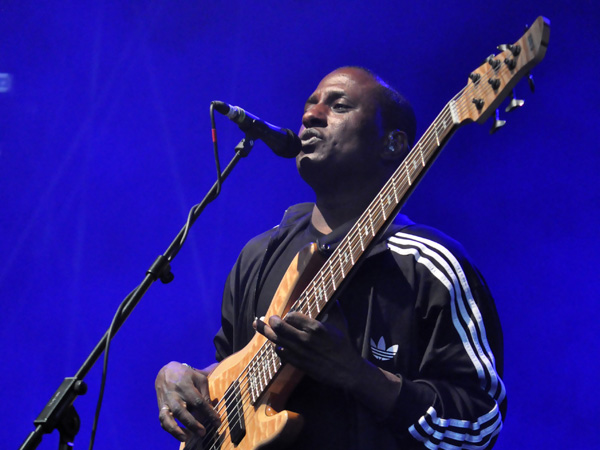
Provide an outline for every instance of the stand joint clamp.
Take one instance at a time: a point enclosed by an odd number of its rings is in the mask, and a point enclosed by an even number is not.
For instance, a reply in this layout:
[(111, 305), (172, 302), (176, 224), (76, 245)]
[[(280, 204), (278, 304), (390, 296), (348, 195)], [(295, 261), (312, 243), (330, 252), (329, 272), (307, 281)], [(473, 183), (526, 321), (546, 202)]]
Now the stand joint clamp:
[(168, 258), (160, 254), (146, 273), (152, 276), (155, 282), (158, 278), (164, 284), (168, 284), (174, 279), (174, 275), (171, 270)]

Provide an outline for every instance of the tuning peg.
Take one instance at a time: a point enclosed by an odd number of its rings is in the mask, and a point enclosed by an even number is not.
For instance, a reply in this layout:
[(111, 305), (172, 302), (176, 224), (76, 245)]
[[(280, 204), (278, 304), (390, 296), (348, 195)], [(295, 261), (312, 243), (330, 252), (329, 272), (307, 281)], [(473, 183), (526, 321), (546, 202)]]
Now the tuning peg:
[(509, 44), (504, 44), (497, 46), (498, 47), (496, 48), (502, 52), (508, 50), (514, 55), (512, 56), (517, 56), (521, 53), (521, 49), (520, 45), (516, 44), (517, 45)]
[(490, 130), (490, 134), (493, 134), (501, 128), (506, 124), (506, 120), (500, 120), (499, 114), (499, 110), (497, 108), (496, 110), (496, 116), (493, 124), (491, 129)]
[(531, 92), (534, 93), (535, 91), (535, 85), (532, 74), (530, 72), (528, 75), (528, 82)]
[(486, 60), (487, 64), (488, 62), (492, 68), (496, 71), (498, 70), (501, 64), (501, 61), (495, 58), (496, 55), (491, 54)]
[(517, 99), (516, 96), (514, 89), (511, 101), (505, 109), (505, 112), (510, 112), (523, 106), (525, 102), (521, 99)]

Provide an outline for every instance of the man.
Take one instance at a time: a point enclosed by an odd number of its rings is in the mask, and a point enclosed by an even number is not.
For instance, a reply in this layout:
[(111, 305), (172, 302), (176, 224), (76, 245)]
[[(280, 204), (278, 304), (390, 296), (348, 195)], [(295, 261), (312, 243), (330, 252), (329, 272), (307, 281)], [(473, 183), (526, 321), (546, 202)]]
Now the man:
[[(288, 314), (284, 320), (277, 316), (261, 320), (283, 275), (294, 255), (309, 242), (319, 242), (319, 248), (332, 250), (355, 220), (360, 216), (408, 152), (415, 135), (414, 113), (406, 101), (376, 76), (363, 68), (343, 67), (326, 76), (306, 102), (300, 132), (303, 148), (296, 161), (299, 173), (316, 193), (316, 203), (291, 206), (279, 226), (251, 240), (244, 248), (226, 283), (222, 313), (222, 327), (215, 339), (218, 361), (241, 349), (257, 331), (273, 342), (280, 358), (306, 374), (289, 399), (286, 409), (302, 413), (306, 424), (290, 448), (369, 449), (466, 448), (489, 448), (496, 441), (506, 404), (504, 386), (498, 375), (502, 370), (502, 335), (494, 304), (484, 282), (458, 243), (435, 230), (415, 224), (401, 215), (372, 250), (322, 322), (295, 311)], [(210, 403), (206, 379), (213, 366), (201, 371), (172, 361), (157, 374), (156, 386), (162, 427), (181, 441), (205, 434), (205, 428), (220, 421)]]

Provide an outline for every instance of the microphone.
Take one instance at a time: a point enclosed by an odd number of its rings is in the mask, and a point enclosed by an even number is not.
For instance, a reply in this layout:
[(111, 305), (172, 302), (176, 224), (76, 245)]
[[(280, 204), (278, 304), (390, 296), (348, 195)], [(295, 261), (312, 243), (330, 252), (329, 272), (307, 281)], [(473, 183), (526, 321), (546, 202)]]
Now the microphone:
[(216, 111), (226, 116), (234, 122), (238, 124), (239, 128), (246, 133), (253, 139), (261, 139), (277, 155), (286, 158), (296, 158), (302, 147), (301, 140), (294, 132), (289, 129), (277, 127), (253, 115), (239, 107), (230, 105), (220, 101), (213, 101), (212, 103)]

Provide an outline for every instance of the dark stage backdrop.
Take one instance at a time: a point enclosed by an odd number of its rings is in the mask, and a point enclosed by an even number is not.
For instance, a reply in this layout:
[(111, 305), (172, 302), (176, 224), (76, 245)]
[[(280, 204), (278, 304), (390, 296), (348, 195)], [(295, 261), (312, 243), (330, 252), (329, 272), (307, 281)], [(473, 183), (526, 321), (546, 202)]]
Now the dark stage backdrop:
[[(0, 257), (2, 421), (0, 447), (16, 449), (33, 429), (33, 421), (64, 377), (73, 375), (105, 331), (119, 302), (140, 280), (157, 255), (163, 252), (184, 223), (189, 208), (201, 199), (215, 177), (208, 112), (211, 99), (238, 104), (269, 121), (297, 130), (304, 102), (323, 75), (344, 64), (369, 66), (406, 94), (417, 110), (421, 134), (449, 99), (466, 84), (468, 74), (501, 44), (514, 42), (539, 14), (551, 19), (552, 29), (547, 57), (534, 72), (537, 89), (533, 96), (522, 82), (517, 94), (526, 100), (525, 107), (505, 117), (509, 124), (492, 137), (488, 126), (471, 125), (458, 132), (404, 209), (413, 219), (440, 228), (463, 243), (484, 273), (495, 295), (505, 334), (505, 377), (509, 398), (508, 416), (497, 449), (533, 449), (594, 448), (597, 444), (598, 291), (599, 159), (596, 138), (599, 115), (598, 59), (600, 6), (594, 1), (365, 2), (349, 1), (228, 2), (67, 0), (59, 2), (0, 0), (0, 73), (11, 75), (0, 79)], [(219, 200), (207, 208), (173, 266), (174, 283), (154, 286), (113, 341), (105, 398), (97, 438), (96, 449), (174, 449), (178, 446), (159, 426), (153, 383), (160, 366), (173, 359), (204, 367), (213, 361), (212, 337), (218, 328), (222, 284), (241, 247), (249, 238), (277, 224), (287, 205), (312, 199), (312, 194), (296, 175), (293, 161), (277, 158), (260, 142), (225, 184)], [(87, 378), (89, 393), (75, 402), (83, 423), (76, 448), (87, 448), (101, 371), (97, 364)], [(224, 117), (218, 117), (222, 161), (228, 160), (242, 133)], [(45, 437), (40, 448), (57, 448), (57, 433)]]

